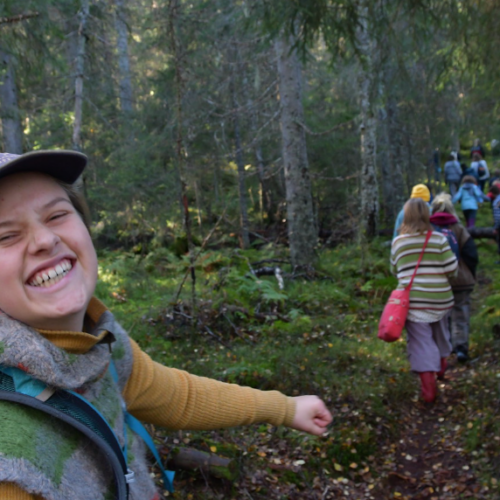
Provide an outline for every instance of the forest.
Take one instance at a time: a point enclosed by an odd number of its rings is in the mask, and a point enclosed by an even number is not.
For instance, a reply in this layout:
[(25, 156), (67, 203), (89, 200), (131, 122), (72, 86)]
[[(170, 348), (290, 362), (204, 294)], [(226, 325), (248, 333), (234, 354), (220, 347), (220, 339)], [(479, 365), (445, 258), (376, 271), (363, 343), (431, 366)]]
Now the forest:
[[(494, 0), (7, 0), (0, 3), (0, 136), (2, 152), (21, 154), (32, 150), (71, 149), (84, 153), (90, 160), (81, 181), (91, 212), (93, 237), (99, 256), (98, 294), (142, 348), (160, 363), (224, 381), (293, 395), (318, 394), (335, 417), (325, 436), (316, 438), (270, 424), (203, 433), (149, 428), (164, 461), (177, 471), (174, 494), (164, 490), (161, 498), (230, 499), (500, 499), (500, 366), (500, 271), (495, 238), (478, 238), (479, 267), (472, 305), (470, 362), (461, 365), (451, 356), (449, 375), (439, 386), (438, 401), (430, 408), (418, 400), (418, 383), (408, 367), (404, 341), (386, 345), (375, 337), (383, 305), (398, 282), (388, 269), (394, 221), (416, 184), (426, 183), (434, 195), (447, 190), (443, 168), (452, 150), (469, 166), (471, 148), (478, 137), (484, 147), (490, 174), (500, 169), (500, 51), (500, 9)], [(223, 471), (206, 465), (180, 466), (176, 458), (183, 450), (221, 461)], [(478, 211), (477, 227), (493, 228), (492, 208), (485, 202)]]

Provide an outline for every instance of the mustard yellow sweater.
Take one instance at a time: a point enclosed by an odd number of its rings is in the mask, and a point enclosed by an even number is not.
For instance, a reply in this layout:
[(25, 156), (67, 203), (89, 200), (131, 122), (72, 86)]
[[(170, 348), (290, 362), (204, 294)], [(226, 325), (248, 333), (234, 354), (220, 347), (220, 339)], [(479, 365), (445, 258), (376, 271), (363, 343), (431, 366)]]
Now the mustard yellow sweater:
[[(131, 375), (123, 392), (128, 411), (142, 421), (173, 429), (202, 430), (265, 422), (275, 425), (291, 425), (295, 412), (295, 402), (278, 391), (261, 391), (232, 384), (228, 384), (204, 377), (198, 377), (181, 370), (166, 367), (155, 362), (131, 339), (133, 354), (133, 367)], [(84, 332), (65, 332), (40, 330), (41, 334), (57, 346), (75, 354), (85, 353), (97, 343), (106, 333), (96, 337)], [(40, 496), (27, 493), (12, 483), (0, 483), (0, 500), (45, 500)], [(106, 309), (104, 305), (96, 299), (92, 299), (87, 310), (88, 317), (95, 323)]]

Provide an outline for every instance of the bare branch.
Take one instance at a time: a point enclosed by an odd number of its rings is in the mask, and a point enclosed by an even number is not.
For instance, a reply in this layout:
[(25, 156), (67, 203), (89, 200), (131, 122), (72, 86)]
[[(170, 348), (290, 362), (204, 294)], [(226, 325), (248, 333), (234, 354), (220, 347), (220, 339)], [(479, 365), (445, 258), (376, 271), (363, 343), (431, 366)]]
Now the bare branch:
[(9, 17), (4, 17), (0, 18), (0, 25), (5, 24), (10, 24), (23, 21), (24, 20), (39, 16), (39, 12), (35, 12), (31, 13), (27, 13)]

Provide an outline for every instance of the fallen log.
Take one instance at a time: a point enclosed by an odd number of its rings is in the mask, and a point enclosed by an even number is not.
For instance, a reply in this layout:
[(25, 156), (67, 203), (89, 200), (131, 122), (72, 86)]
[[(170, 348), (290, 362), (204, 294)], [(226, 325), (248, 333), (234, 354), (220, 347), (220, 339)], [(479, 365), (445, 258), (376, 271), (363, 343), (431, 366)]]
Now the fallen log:
[(468, 231), (472, 238), (477, 239), (484, 239), (488, 238), (491, 239), (495, 239), (496, 235), (494, 231), (494, 228), (490, 227), (485, 228), (477, 227), (471, 227), (473, 228), (468, 228)]
[(218, 478), (227, 479), (233, 481), (237, 479), (239, 472), (237, 464), (234, 460), (222, 457), (191, 448), (178, 448), (173, 450), (170, 458), (167, 462), (168, 469), (179, 470), (199, 470), (203, 473), (211, 475)]

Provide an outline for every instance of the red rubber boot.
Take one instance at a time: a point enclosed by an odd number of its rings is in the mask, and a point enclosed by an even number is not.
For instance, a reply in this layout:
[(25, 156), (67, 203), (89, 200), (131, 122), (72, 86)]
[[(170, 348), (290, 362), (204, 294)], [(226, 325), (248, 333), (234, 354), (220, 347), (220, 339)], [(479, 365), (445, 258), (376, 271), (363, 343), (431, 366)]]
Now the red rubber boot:
[(435, 372), (420, 372), (419, 374), (421, 381), (421, 395), (425, 402), (430, 403), (434, 402), (436, 398), (437, 394), (436, 376)]
[(447, 362), (446, 358), (441, 358), (441, 370), (436, 374), (438, 379), (440, 380), (444, 380), (445, 376), (445, 372), (447, 368)]

